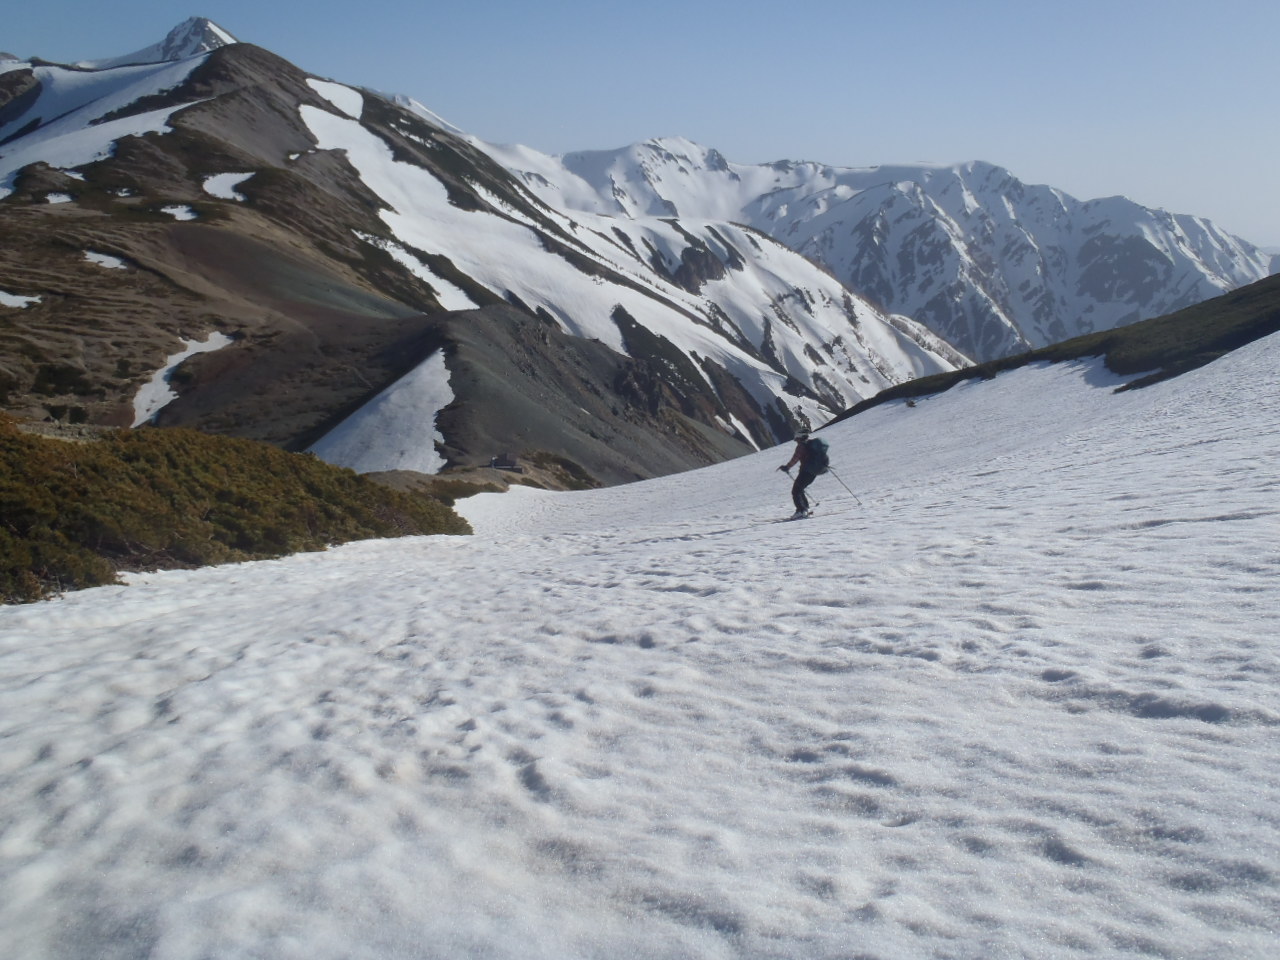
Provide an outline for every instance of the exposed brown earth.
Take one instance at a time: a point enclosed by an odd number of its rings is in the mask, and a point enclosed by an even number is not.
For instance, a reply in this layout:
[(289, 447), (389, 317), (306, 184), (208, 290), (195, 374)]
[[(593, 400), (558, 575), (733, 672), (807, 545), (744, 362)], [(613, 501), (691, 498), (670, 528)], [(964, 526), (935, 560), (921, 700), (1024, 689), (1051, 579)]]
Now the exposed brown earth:
[[(156, 415), (158, 426), (185, 426), (303, 449), (439, 348), (446, 352), (455, 400), (439, 417), (449, 467), (479, 467), (510, 451), (532, 466), (524, 480), (554, 487), (614, 483), (680, 470), (744, 453), (751, 447), (724, 431), (726, 413), (752, 428), (758, 443), (786, 424), (775, 411), (762, 411), (734, 378), (717, 368), (698, 371), (624, 316), (616, 317), (636, 360), (566, 334), (519, 304), (508, 305), (457, 272), (445, 257), (426, 258), (435, 272), (464, 288), (481, 309), (451, 315), (440, 306), (433, 289), (361, 236), (384, 236), (379, 205), (338, 151), (318, 151), (298, 112), (299, 103), (332, 110), (294, 66), (257, 47), (238, 45), (217, 50), (183, 87), (134, 105), (130, 112), (199, 100), (171, 116), (171, 133), (124, 138), (109, 159), (82, 168), (83, 180), (41, 165), (26, 168), (0, 206), (0, 289), (41, 300), (23, 308), (0, 307), (0, 407), (23, 419), (110, 426), (132, 425), (137, 391), (188, 341), (204, 341), (216, 331), (235, 339), (231, 345), (184, 361), (171, 382), (179, 397)], [(544, 223), (543, 245), (589, 273), (600, 270), (479, 151), (377, 98), (366, 97), (366, 117), (396, 154), (433, 171), (459, 207), (478, 205), (475, 177), (526, 216)], [(253, 173), (236, 188), (245, 201), (210, 196), (202, 185), (211, 174)], [(88, 250), (123, 261), (123, 270), (86, 260)], [(10, 76), (13, 98), (31, 93)], [(189, 209), (195, 219), (175, 220), (173, 208)], [(49, 204), (50, 193), (69, 194), (71, 202)]]

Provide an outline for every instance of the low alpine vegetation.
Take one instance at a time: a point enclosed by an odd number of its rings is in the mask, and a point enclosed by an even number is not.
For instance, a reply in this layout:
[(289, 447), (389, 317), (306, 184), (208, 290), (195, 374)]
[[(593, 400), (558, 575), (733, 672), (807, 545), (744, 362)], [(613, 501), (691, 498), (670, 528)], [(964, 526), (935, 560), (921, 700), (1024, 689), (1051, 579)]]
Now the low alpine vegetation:
[(118, 571), (188, 567), (282, 556), (360, 539), (426, 534), (469, 534), (467, 522), (439, 500), (385, 488), (350, 471), (262, 443), (178, 429), (120, 430), (87, 442), (72, 442), (24, 434), (8, 418), (0, 418), (0, 602), (31, 601), (62, 590), (115, 583)]

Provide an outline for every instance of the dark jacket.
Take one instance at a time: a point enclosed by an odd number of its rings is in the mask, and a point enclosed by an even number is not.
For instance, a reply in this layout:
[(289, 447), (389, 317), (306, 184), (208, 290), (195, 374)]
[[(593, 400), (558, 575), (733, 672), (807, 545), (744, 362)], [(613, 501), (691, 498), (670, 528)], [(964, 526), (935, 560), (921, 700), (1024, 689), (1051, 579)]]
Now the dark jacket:
[(795, 451), (791, 459), (784, 465), (783, 469), (788, 470), (798, 463), (802, 473), (808, 469), (808, 465), (811, 455), (806, 439), (797, 441)]

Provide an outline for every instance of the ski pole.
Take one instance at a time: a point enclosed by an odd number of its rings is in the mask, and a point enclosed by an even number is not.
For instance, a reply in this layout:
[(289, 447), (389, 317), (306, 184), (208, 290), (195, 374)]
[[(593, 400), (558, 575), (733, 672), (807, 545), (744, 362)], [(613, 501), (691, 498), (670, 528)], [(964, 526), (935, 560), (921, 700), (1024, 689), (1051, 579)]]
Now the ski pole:
[(848, 491), (858, 504), (859, 506), (863, 506), (862, 501), (857, 496), (839, 476), (835, 472), (835, 471), (828, 468), (828, 472)]
[[(811, 497), (809, 499), (811, 508), (821, 506), (821, 502), (815, 498)], [(778, 467), (779, 471), (785, 473), (790, 480), (791, 477), (791, 473), (789, 468)]]

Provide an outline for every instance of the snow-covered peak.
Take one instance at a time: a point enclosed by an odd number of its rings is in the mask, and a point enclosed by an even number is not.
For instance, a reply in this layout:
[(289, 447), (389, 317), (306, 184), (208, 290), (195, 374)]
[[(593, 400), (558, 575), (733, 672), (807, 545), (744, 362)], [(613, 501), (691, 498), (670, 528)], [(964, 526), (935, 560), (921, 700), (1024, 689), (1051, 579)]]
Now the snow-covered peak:
[(123, 65), (153, 63), (181, 60), (213, 51), (221, 47), (239, 42), (234, 36), (208, 19), (201, 17), (192, 17), (172, 29), (162, 41), (127, 55), (99, 60), (78, 61), (75, 66), (84, 69), (107, 69)]
[(920, 322), (974, 358), (987, 359), (1166, 313), (1260, 279), (1276, 269), (1271, 256), (1199, 218), (1149, 209), (1121, 196), (1082, 202), (1055, 188), (1024, 183), (1007, 169), (988, 162), (893, 164), (856, 168), (783, 160), (767, 164), (734, 164), (715, 151), (681, 138), (660, 138), (614, 150), (571, 153), (552, 158), (513, 148), (487, 149), (547, 203), (564, 208), (631, 218), (658, 217), (704, 218), (748, 224), (827, 267), (849, 289)]

